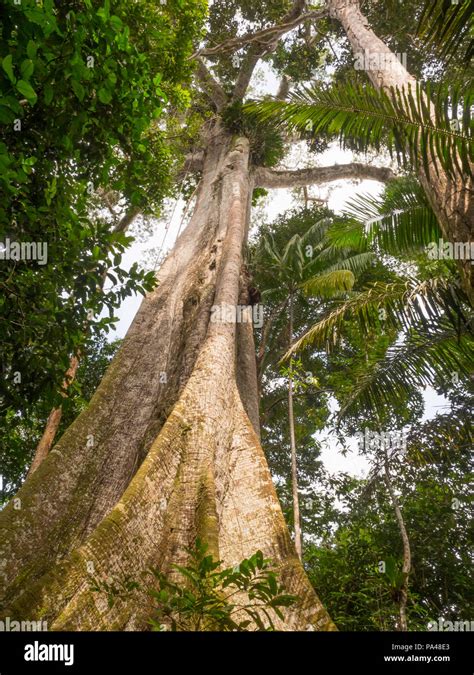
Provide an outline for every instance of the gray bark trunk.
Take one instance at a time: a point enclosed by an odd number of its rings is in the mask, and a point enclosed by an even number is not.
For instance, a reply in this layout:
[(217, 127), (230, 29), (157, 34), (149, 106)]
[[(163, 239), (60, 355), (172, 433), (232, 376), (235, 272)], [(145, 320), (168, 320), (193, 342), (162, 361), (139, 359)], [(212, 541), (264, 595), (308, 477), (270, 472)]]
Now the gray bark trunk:
[(408, 600), (409, 577), (411, 570), (411, 551), (409, 539), (401, 509), (391, 481), (389, 464), (387, 454), (385, 456), (384, 469), (385, 471), (384, 476), (385, 482), (395, 513), (403, 545), (403, 560), (402, 567), (403, 581), (400, 589), (399, 610), (400, 622), (399, 627), (400, 631), (407, 631), (408, 629), (406, 609)]

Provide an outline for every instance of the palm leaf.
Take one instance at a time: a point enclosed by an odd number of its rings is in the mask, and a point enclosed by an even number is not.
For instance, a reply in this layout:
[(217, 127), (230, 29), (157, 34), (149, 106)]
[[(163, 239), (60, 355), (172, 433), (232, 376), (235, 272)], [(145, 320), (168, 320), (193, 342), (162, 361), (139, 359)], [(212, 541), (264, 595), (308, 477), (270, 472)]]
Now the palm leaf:
[(374, 409), (403, 402), (409, 395), (412, 388), (433, 385), (441, 379), (451, 379), (453, 372), (465, 377), (470, 375), (474, 358), (474, 344), (469, 326), (464, 324), (460, 332), (445, 321), (430, 325), (428, 330), (412, 332), (402, 344), (395, 344), (390, 347), (383, 358), (378, 360), (370, 367), (365, 366), (364, 371), (356, 378), (357, 384), (350, 396), (342, 406), (338, 416), (341, 420), (347, 413), (361, 408)]
[[(444, 0), (427, 0), (417, 28), (417, 36), (425, 40), (428, 46), (434, 43), (438, 48), (439, 55), (451, 59), (454, 55), (458, 54), (463, 42), (472, 29), (472, 17), (474, 10), (474, 3), (470, 0), (465, 0), (457, 3)], [(474, 52), (474, 41), (470, 40), (463, 56), (466, 64), (472, 59)]]
[(431, 243), (437, 241), (442, 235), (437, 220), (419, 183), (413, 177), (394, 180), (386, 189), (383, 196), (359, 195), (348, 202), (344, 210), (344, 217), (334, 223), (328, 232), (328, 239), (336, 246), (352, 245), (362, 247), (365, 243), (367, 247), (374, 247), (382, 252), (395, 255), (410, 254), (424, 250)]
[(289, 102), (268, 100), (257, 103), (250, 103), (245, 106), (246, 112), (262, 120), (272, 119), (276, 124), (299, 132), (303, 138), (314, 137), (321, 135), (340, 138), (341, 146), (364, 152), (371, 148), (380, 149), (385, 146), (391, 155), (403, 166), (423, 167), (427, 173), (441, 165), (446, 172), (453, 173), (457, 170), (470, 175), (473, 158), (471, 115), (473, 96), (471, 92), (461, 92), (459, 87), (448, 87), (442, 83), (434, 87), (427, 85), (424, 91), (417, 82), (415, 87), (401, 88), (391, 88), (389, 92), (377, 90), (370, 85), (352, 85), (345, 83), (326, 88), (318, 85), (300, 88), (290, 98)]
[(462, 309), (465, 298), (459, 288), (443, 278), (436, 278), (421, 282), (413, 279), (395, 281), (390, 283), (376, 282), (360, 293), (355, 293), (307, 331), (284, 356), (283, 360), (287, 359), (295, 352), (308, 345), (313, 344), (330, 348), (336, 345), (345, 320), (349, 317), (354, 317), (358, 320), (362, 333), (367, 335), (374, 330), (381, 332), (390, 329), (404, 330), (408, 332), (413, 327), (423, 327), (434, 321), (449, 320), (454, 327), (458, 328), (459, 324), (470, 325)]
[(346, 291), (350, 290), (353, 286), (355, 282), (355, 276), (350, 270), (344, 269), (336, 269), (316, 276), (304, 282), (302, 286), (306, 294), (321, 297), (332, 297)]

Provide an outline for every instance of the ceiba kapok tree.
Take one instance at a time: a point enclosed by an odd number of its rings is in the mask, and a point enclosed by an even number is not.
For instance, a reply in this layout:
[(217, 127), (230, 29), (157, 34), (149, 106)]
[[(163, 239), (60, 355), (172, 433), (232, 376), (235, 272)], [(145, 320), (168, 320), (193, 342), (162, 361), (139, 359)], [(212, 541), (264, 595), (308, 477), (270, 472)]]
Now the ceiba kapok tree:
[[(185, 164), (186, 176), (196, 175), (197, 187), (194, 209), (190, 221), (159, 270), (157, 288), (145, 298), (124, 341), (87, 409), (79, 416), (1, 514), (0, 591), (2, 614), (24, 619), (42, 618), (57, 630), (138, 630), (146, 628), (153, 604), (145, 581), (138, 590), (109, 607), (105, 596), (90, 591), (91, 578), (137, 578), (140, 572), (154, 566), (166, 572), (172, 563), (185, 563), (186, 550), (199, 536), (227, 567), (260, 550), (275, 562), (287, 591), (298, 596), (298, 602), (288, 610), (284, 630), (335, 630), (335, 626), (309, 583), (289, 535), (259, 439), (258, 394), (248, 278), (244, 257), (254, 190), (297, 187), (349, 178), (388, 181), (392, 176), (390, 169), (356, 163), (287, 171), (260, 165), (259, 136), (228, 125), (229, 111), (236, 111), (246, 95), (256, 66), (263, 57), (286, 54), (311, 34), (311, 27), (328, 20), (329, 8), (309, 9), (303, 0), (277, 3), (219, 2), (211, 6), (209, 36), (196, 55), (194, 108), (202, 115), (203, 125)], [(288, 90), (289, 79), (283, 75), (277, 96), (284, 98)], [(241, 18), (251, 22), (247, 33), (233, 20), (239, 10)], [(345, 24), (351, 17), (335, 6), (332, 13)], [(240, 322), (235, 320), (237, 306), (243, 308)]]

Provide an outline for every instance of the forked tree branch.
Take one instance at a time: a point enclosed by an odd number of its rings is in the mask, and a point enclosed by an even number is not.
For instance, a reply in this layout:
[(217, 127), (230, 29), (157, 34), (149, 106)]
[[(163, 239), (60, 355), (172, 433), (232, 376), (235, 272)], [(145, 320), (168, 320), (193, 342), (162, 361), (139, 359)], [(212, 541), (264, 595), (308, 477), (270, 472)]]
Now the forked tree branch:
[(243, 62), (237, 78), (232, 97), (232, 101), (237, 101), (242, 100), (245, 95), (254, 71), (257, 64), (260, 59), (268, 49), (266, 45), (262, 48), (252, 45), (243, 60)]
[[(287, 26), (292, 26), (292, 22), (299, 19), (303, 16), (307, 19), (308, 15), (302, 15), (305, 5), (305, 0), (295, 0), (290, 10), (283, 18), (281, 24), (273, 27), (275, 29), (270, 34), (263, 38), (255, 39), (262, 31), (253, 34), (250, 48), (244, 60), (236, 82), (232, 98), (233, 101), (241, 100), (244, 96), (246, 92), (256, 66), (259, 60), (267, 53), (269, 53), (275, 49), (280, 38), (289, 30)], [(322, 11), (319, 15), (324, 15), (326, 11)], [(264, 29), (265, 32), (270, 29)], [(246, 35), (250, 36), (250, 32)]]

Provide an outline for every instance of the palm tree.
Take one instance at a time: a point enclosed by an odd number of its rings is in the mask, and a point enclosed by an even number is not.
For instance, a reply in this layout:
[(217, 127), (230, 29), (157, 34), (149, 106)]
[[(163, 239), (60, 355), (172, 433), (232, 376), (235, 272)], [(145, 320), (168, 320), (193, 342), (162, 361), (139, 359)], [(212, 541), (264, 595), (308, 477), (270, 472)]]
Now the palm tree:
[[(472, 30), (472, 16), (474, 9), (471, 0), (446, 3), (445, 0), (427, 0), (418, 25), (417, 36), (425, 39), (426, 44), (434, 43), (438, 49), (439, 55), (449, 59), (462, 48), (463, 43)], [(469, 64), (473, 54), (474, 40), (470, 39), (467, 45), (463, 56), (465, 63)]]
[[(293, 343), (295, 330), (295, 311), (298, 301), (309, 295), (324, 298), (336, 297), (346, 293), (353, 287), (356, 273), (362, 271), (373, 259), (373, 253), (366, 251), (359, 251), (354, 247), (345, 246), (335, 247), (328, 244), (326, 237), (331, 221), (327, 218), (315, 223), (302, 234), (294, 234), (283, 249), (279, 249), (272, 237), (265, 236), (255, 254), (253, 264), (265, 268), (273, 284), (265, 289), (262, 297), (270, 297), (276, 304), (277, 310), (271, 317), (272, 324), (280, 313), (287, 311), (287, 348), (290, 349)], [(302, 558), (302, 541), (297, 472), (297, 453), (293, 399), (295, 384), (295, 363), (291, 355), (288, 370), (288, 413), (291, 459), (291, 474), (295, 544), (298, 556)], [(266, 339), (269, 330), (267, 323)], [(263, 352), (259, 354), (263, 361)], [(263, 339), (263, 350), (266, 345)]]
[[(347, 317), (358, 319), (361, 332), (366, 335), (374, 329), (381, 332), (394, 331), (395, 338), (384, 355), (360, 373), (357, 386), (340, 411), (341, 416), (354, 405), (363, 405), (372, 409), (401, 400), (413, 384), (428, 385), (457, 373), (459, 377), (469, 377), (474, 352), (473, 347), (474, 313), (459, 283), (453, 261), (434, 261), (427, 266), (425, 246), (440, 235), (436, 219), (419, 184), (412, 179), (403, 179), (390, 185), (383, 196), (378, 198), (360, 196), (347, 205), (345, 217), (334, 223), (327, 233), (328, 243), (334, 247), (357, 246), (360, 251), (372, 252), (380, 257), (391, 256), (402, 276), (394, 281), (373, 283), (359, 292), (351, 292), (293, 344), (285, 356), (291, 358), (294, 352), (309, 344), (317, 344), (331, 349), (337, 344)], [(421, 278), (415, 272), (417, 263), (426, 269)]]

